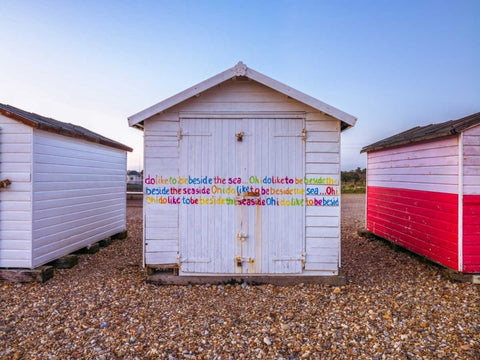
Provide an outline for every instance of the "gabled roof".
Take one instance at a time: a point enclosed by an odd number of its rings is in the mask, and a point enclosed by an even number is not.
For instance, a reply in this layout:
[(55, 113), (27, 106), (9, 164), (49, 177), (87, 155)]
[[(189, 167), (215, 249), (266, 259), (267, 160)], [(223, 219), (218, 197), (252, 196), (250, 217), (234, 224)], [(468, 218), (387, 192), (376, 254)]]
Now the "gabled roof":
[(160, 102), (129, 117), (129, 125), (143, 129), (143, 121), (182, 102), (207, 90), (223, 82), (236, 77), (244, 77), (249, 78), (314, 108), (337, 119), (342, 121), (342, 130), (355, 125), (357, 118), (323, 102), (288, 86), (256, 71), (239, 62), (236, 66), (214, 76), (175, 95)]
[(77, 138), (100, 144), (127, 151), (133, 151), (133, 149), (127, 146), (98, 134), (82, 127), (68, 123), (66, 123), (50, 118), (45, 117), (34, 113), (27, 112), (18, 108), (8, 105), (0, 104), (0, 114), (18, 121), (33, 128), (62, 135), (69, 137)]
[(480, 124), (480, 112), (455, 120), (450, 120), (442, 123), (432, 124), (424, 126), (418, 126), (371, 144), (362, 148), (361, 153), (365, 152), (374, 151), (424, 141), (445, 137), (456, 135), (473, 126)]

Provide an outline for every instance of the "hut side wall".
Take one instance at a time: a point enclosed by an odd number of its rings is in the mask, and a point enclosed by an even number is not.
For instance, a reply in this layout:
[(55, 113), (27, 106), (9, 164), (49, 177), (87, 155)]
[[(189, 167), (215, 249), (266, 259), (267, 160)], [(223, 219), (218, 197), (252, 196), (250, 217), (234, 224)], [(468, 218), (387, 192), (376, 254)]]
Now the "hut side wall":
[(126, 179), (126, 152), (90, 142), (41, 131), (34, 130), (33, 146), (33, 267), (41, 265), (126, 229)]
[(378, 235), (454, 269), (458, 267), (458, 140), (456, 137), (437, 141), (371, 152), (367, 155), (367, 229)]
[[(340, 122), (269, 88), (253, 81), (227, 81), (203, 93), (199, 96), (182, 103), (165, 112), (145, 121), (145, 138), (144, 142), (145, 158), (145, 183), (156, 175), (177, 177), (185, 174), (179, 174), (179, 149), (180, 117), (186, 114), (196, 113), (211, 114), (218, 116), (222, 114), (241, 114), (246, 113), (273, 114), (297, 112), (304, 113), (307, 133), (305, 161), (306, 176), (329, 176), (339, 184), (340, 159), (339, 152)], [(311, 273), (332, 274), (338, 273), (340, 241), (340, 206), (335, 207), (307, 207), (305, 225), (306, 271)], [(151, 265), (177, 263), (179, 248), (179, 205), (149, 205), (147, 195), (144, 202), (145, 220), (145, 263)]]
[(463, 139), (464, 165), (463, 168), (464, 190), (463, 221), (463, 271), (469, 273), (480, 273), (480, 125), (463, 132)]
[(32, 189), (31, 178), (32, 156), (31, 152), (32, 146), (32, 128), (0, 114), (0, 180), (9, 179), (12, 184), (7, 188), (0, 189), (0, 267), (10, 267), (31, 268), (31, 247), (32, 231), (31, 226), (32, 214), (31, 203)]

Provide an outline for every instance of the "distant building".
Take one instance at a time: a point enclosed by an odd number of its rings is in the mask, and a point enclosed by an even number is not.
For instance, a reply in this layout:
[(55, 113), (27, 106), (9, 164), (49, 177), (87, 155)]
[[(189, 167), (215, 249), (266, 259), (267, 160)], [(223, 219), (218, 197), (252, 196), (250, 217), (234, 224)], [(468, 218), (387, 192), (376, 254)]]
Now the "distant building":
[(139, 184), (141, 185), (143, 181), (143, 176), (140, 172), (133, 170), (128, 170), (127, 173), (127, 184)]

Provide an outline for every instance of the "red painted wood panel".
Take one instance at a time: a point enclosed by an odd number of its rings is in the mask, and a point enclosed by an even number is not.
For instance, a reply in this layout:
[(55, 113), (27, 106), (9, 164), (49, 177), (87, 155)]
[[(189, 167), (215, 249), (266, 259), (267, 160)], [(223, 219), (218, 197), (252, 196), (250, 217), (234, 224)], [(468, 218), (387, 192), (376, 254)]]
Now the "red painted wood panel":
[(463, 271), (466, 273), (480, 273), (480, 195), (464, 195), (463, 200), (463, 244)]
[(458, 269), (458, 195), (454, 194), (369, 186), (367, 190), (367, 229), (380, 236), (453, 269)]

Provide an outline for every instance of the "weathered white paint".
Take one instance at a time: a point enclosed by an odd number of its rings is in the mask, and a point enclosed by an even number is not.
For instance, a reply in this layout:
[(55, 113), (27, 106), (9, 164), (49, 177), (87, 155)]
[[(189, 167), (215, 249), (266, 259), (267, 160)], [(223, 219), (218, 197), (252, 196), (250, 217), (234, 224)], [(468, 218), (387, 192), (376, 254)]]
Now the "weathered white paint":
[[(184, 102), (189, 99), (197, 96), (202, 95), (210, 89), (228, 80), (232, 80), (237, 76), (248, 78), (271, 89), (285, 96), (323, 113), (327, 114), (343, 122), (349, 126), (355, 126), (356, 118), (336, 108), (286, 85), (254, 70), (246, 67), (241, 61), (236, 66), (212, 77), (177, 94), (134, 115), (128, 118), (130, 126), (137, 124), (174, 106)], [(231, 103), (232, 107), (228, 111), (237, 111), (235, 108), (236, 103)], [(255, 110), (252, 107), (250, 111)]]
[(126, 201), (125, 192), (126, 152), (106, 146), (34, 129), (33, 147), (33, 267), (38, 266), (124, 230), (126, 225)]
[(368, 152), (367, 156), (368, 158), (368, 186), (388, 187), (415, 190), (420, 190), (436, 192), (453, 193), (458, 193), (458, 137), (452, 137), (430, 142), (377, 151)]
[[(340, 121), (255, 81), (229, 80), (209, 87), (195, 97), (168, 106), (163, 113), (159, 113), (144, 121), (145, 179), (159, 175), (176, 177), (190, 174), (229, 177), (255, 171), (259, 173), (284, 171), (288, 173), (303, 174), (308, 177), (329, 176), (339, 184), (340, 162), (339, 149)], [(296, 221), (277, 217), (263, 209), (236, 207), (210, 207), (211, 213), (205, 211), (205, 207), (179, 207), (175, 205), (150, 206), (146, 196), (144, 205), (145, 231), (145, 264), (150, 265), (181, 263), (183, 273), (231, 273), (237, 271), (233, 258), (237, 256), (255, 258), (255, 272), (274, 273), (334, 274), (338, 273), (340, 245), (340, 208), (311, 206), (291, 215)], [(285, 147), (273, 145), (283, 137), (282, 144), (291, 141), (301, 147), (289, 153)], [(252, 241), (238, 245), (237, 240), (238, 229), (251, 237)], [(243, 130), (246, 135), (241, 143), (236, 142), (233, 134)], [(261, 230), (255, 229), (257, 217), (268, 226)], [(276, 248), (279, 239), (300, 239), (299, 242), (285, 242)], [(223, 234), (232, 242), (216, 240), (216, 234)], [(302, 127), (306, 128), (306, 142), (302, 140)], [(302, 251), (305, 255), (305, 269), (302, 271)], [(251, 150), (241, 151), (240, 146), (247, 147)], [(259, 139), (278, 139), (267, 142)], [(281, 170), (282, 160), (287, 167)], [(254, 242), (255, 238), (262, 238), (261, 242)]]
[(463, 182), (464, 186), (463, 190), (465, 195), (480, 195), (480, 126), (476, 126), (463, 132), (463, 154), (464, 158), (463, 163)]
[(31, 128), (7, 117), (0, 115), (0, 180), (9, 179), (12, 183), (9, 187), (0, 189), (0, 267), (31, 267), (31, 249), (32, 231), (31, 222), (32, 218), (31, 207), (31, 194), (32, 188), (31, 179), (32, 157), (31, 153), (33, 132)]

